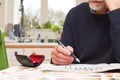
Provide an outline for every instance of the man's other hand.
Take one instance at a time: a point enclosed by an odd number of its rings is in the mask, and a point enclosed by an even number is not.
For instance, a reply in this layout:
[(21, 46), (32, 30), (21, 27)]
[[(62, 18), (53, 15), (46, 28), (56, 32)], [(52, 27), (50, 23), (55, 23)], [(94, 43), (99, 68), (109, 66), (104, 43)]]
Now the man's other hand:
[(120, 8), (120, 0), (104, 0), (105, 3), (109, 10), (110, 11), (112, 11)]

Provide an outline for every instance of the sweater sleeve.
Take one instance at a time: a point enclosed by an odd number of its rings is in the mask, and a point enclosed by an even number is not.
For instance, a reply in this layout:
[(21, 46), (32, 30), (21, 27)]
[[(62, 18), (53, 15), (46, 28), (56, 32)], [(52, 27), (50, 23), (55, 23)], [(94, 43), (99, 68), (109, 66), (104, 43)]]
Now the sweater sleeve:
[(114, 53), (113, 54), (115, 58), (119, 63), (120, 61), (120, 9), (116, 9), (118, 10), (115, 10), (109, 13), (110, 23), (110, 32), (112, 44), (113, 51)]
[(73, 24), (71, 20), (73, 19), (71, 19), (72, 15), (71, 14), (72, 10), (70, 10), (66, 17), (65, 22), (63, 27), (63, 31), (61, 37), (61, 39), (60, 39), (62, 43), (66, 46), (69, 46), (67, 45), (72, 46), (73, 46), (73, 42), (72, 37), (73, 33), (72, 35), (72, 24)]

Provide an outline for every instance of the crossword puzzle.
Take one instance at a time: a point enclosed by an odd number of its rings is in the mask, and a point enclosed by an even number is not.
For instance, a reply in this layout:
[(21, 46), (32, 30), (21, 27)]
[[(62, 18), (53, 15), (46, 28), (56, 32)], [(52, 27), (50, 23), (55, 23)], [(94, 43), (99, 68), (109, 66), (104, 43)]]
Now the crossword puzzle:
[(74, 72), (102, 72), (111, 70), (120, 69), (120, 64), (116, 63), (112, 64), (74, 64), (62, 66), (51, 65), (47, 66), (47, 64), (45, 68), (44, 66), (44, 70), (55, 70), (53, 71), (57, 70), (55, 71), (61, 71)]

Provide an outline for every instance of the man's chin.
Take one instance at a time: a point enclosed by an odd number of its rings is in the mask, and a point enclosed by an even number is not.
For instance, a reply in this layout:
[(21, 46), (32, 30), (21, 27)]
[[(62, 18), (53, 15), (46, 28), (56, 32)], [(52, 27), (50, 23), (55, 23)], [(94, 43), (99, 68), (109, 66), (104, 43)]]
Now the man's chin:
[(89, 5), (89, 6), (92, 10), (99, 11), (104, 9), (104, 6), (97, 6)]

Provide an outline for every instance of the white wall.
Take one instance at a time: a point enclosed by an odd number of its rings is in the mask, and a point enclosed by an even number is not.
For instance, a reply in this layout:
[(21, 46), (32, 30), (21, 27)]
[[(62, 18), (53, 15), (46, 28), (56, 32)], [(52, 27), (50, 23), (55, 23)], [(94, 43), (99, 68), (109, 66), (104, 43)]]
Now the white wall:
[(40, 24), (43, 24), (47, 22), (48, 20), (48, 0), (41, 0), (41, 19)]
[(21, 16), (21, 12), (19, 11), (20, 7), (20, 0), (14, 0), (14, 8), (13, 15), (14, 13), (13, 18), (13, 24), (18, 24), (20, 21)]
[(1, 5), (0, 6), (0, 29), (1, 27), (4, 31), (5, 29), (5, 0), (0, 0)]
[(0, 0), (1, 5), (0, 6), (0, 28), (2, 28), (4, 32), (6, 29), (6, 27), (8, 23), (14, 24), (18, 24), (20, 19), (20, 10), (19, 12), (20, 4), (20, 0)]
[(7, 23), (12, 23), (13, 25), (13, 16), (14, 14), (13, 13), (14, 7), (13, 3), (14, 5), (14, 0), (7, 0)]

